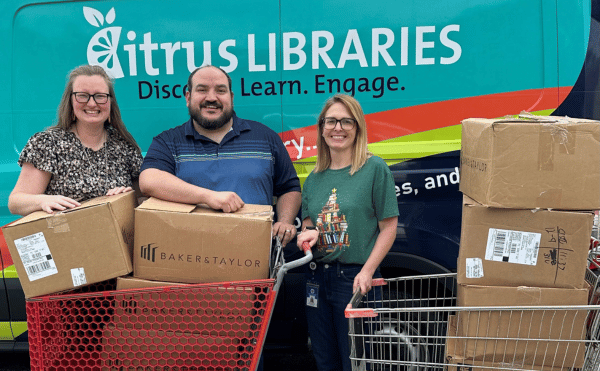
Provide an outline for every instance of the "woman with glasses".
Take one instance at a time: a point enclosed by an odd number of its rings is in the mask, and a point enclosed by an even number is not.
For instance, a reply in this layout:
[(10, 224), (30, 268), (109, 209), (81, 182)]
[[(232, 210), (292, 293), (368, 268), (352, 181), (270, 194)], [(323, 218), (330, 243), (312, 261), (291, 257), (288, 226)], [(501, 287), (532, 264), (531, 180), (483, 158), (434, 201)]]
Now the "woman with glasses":
[(299, 248), (306, 241), (316, 247), (313, 251), (315, 259), (307, 274), (307, 287), (306, 312), (313, 353), (319, 370), (351, 370), (348, 331), (348, 321), (344, 316), (344, 310), (356, 289), (365, 294), (371, 290), (372, 278), (381, 276), (378, 270), (379, 265), (391, 247), (396, 237), (398, 206), (395, 194), (395, 184), (390, 169), (382, 159), (371, 154), (367, 148), (366, 122), (362, 109), (357, 100), (348, 95), (338, 94), (327, 100), (318, 118), (317, 155), (316, 167), (304, 183), (302, 197), (303, 230), (297, 240)]
[(36, 134), (31, 137), (22, 151), (18, 162), (22, 169), (16, 184), (9, 197), (9, 209), (13, 214), (26, 215), (34, 211), (42, 210), (51, 213), (79, 206), (81, 201), (105, 195), (112, 195), (132, 190), (134, 180), (138, 179), (142, 158), (139, 147), (124, 125), (116, 99), (112, 80), (100, 66), (83, 65), (71, 71), (58, 110), (58, 121), (56, 125)]

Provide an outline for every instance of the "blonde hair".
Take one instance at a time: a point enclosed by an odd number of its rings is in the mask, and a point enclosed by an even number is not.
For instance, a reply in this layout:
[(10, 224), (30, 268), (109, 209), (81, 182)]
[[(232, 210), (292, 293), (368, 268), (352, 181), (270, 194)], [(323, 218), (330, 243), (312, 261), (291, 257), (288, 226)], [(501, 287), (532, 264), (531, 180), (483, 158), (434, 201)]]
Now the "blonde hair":
[(72, 70), (69, 74), (66, 86), (58, 108), (56, 127), (66, 131), (70, 129), (76, 121), (71, 97), (73, 92), (73, 85), (76, 78), (80, 76), (99, 76), (103, 78), (109, 90), (111, 107), (109, 117), (105, 125), (114, 127), (129, 144), (140, 152), (140, 149), (132, 135), (127, 130), (122, 119), (119, 107), (116, 98), (113, 81), (108, 75), (102, 67), (93, 65), (82, 65)]
[(314, 171), (319, 172), (326, 170), (331, 164), (331, 158), (330, 149), (323, 137), (323, 120), (327, 112), (331, 106), (337, 103), (343, 104), (348, 110), (357, 122), (355, 139), (353, 147), (351, 167), (349, 172), (351, 176), (360, 169), (372, 155), (368, 150), (367, 143), (367, 136), (366, 123), (363, 111), (359, 103), (354, 97), (343, 94), (337, 94), (326, 101), (317, 121), (317, 159)]

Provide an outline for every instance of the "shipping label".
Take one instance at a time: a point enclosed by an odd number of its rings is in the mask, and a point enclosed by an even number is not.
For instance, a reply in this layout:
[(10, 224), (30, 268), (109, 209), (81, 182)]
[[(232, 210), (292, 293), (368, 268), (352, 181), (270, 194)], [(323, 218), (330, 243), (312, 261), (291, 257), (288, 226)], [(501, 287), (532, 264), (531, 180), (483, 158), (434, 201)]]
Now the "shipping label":
[(487, 260), (512, 263), (535, 266), (537, 262), (541, 237), (540, 233), (527, 232), (490, 228), (487, 242), (485, 258)]
[(87, 284), (87, 281), (83, 266), (80, 268), (75, 268), (71, 269), (71, 274), (74, 287), (82, 286), (83, 285)]
[(466, 261), (466, 278), (480, 278), (484, 277), (484, 275), (482, 261), (480, 258), (467, 258)]
[(33, 281), (53, 275), (58, 273), (58, 271), (45, 238), (43, 232), (38, 232), (38, 233), (23, 237), (14, 241), (16, 247), (26, 272), (29, 280)]

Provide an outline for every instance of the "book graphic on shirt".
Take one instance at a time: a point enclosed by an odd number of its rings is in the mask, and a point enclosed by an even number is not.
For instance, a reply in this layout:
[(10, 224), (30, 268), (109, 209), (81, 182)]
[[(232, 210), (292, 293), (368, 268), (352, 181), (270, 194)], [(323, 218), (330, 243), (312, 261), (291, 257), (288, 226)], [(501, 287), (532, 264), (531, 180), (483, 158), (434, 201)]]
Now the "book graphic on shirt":
[(326, 204), (322, 209), (322, 212), (318, 214), (316, 225), (319, 230), (319, 239), (317, 244), (320, 251), (324, 253), (331, 253), (346, 250), (349, 246), (349, 236), (347, 230), (348, 225), (345, 215), (340, 212), (339, 205), (337, 202), (337, 191), (334, 187)]

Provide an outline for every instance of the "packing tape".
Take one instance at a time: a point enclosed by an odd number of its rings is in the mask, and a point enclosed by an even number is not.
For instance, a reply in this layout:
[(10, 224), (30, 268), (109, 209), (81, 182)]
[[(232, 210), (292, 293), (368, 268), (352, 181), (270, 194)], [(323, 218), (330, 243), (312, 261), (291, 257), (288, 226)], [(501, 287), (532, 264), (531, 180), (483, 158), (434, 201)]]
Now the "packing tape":
[(549, 189), (540, 192), (535, 201), (538, 208), (546, 208), (545, 204), (546, 205), (562, 205), (562, 199), (563, 191), (560, 189)]
[(531, 300), (529, 304), (532, 305), (537, 305), (541, 303), (541, 289), (536, 287), (518, 286), (517, 291), (529, 297)]
[[(542, 123), (540, 127), (538, 154), (538, 170), (547, 171), (554, 171), (555, 161), (555, 152), (562, 154), (569, 155), (575, 154), (576, 142), (576, 128), (571, 128), (570, 130), (563, 126), (552, 123)], [(554, 150), (557, 146), (557, 151)]]
[(272, 218), (274, 217), (274, 212), (272, 211), (261, 211), (263, 212), (259, 212), (241, 213), (237, 214), (243, 217), (253, 217), (268, 216)]
[(67, 221), (67, 219), (65, 215), (61, 213), (58, 213), (53, 216), (46, 218), (48, 227), (48, 229), (52, 229), (55, 233), (65, 233), (70, 231), (69, 225)]

